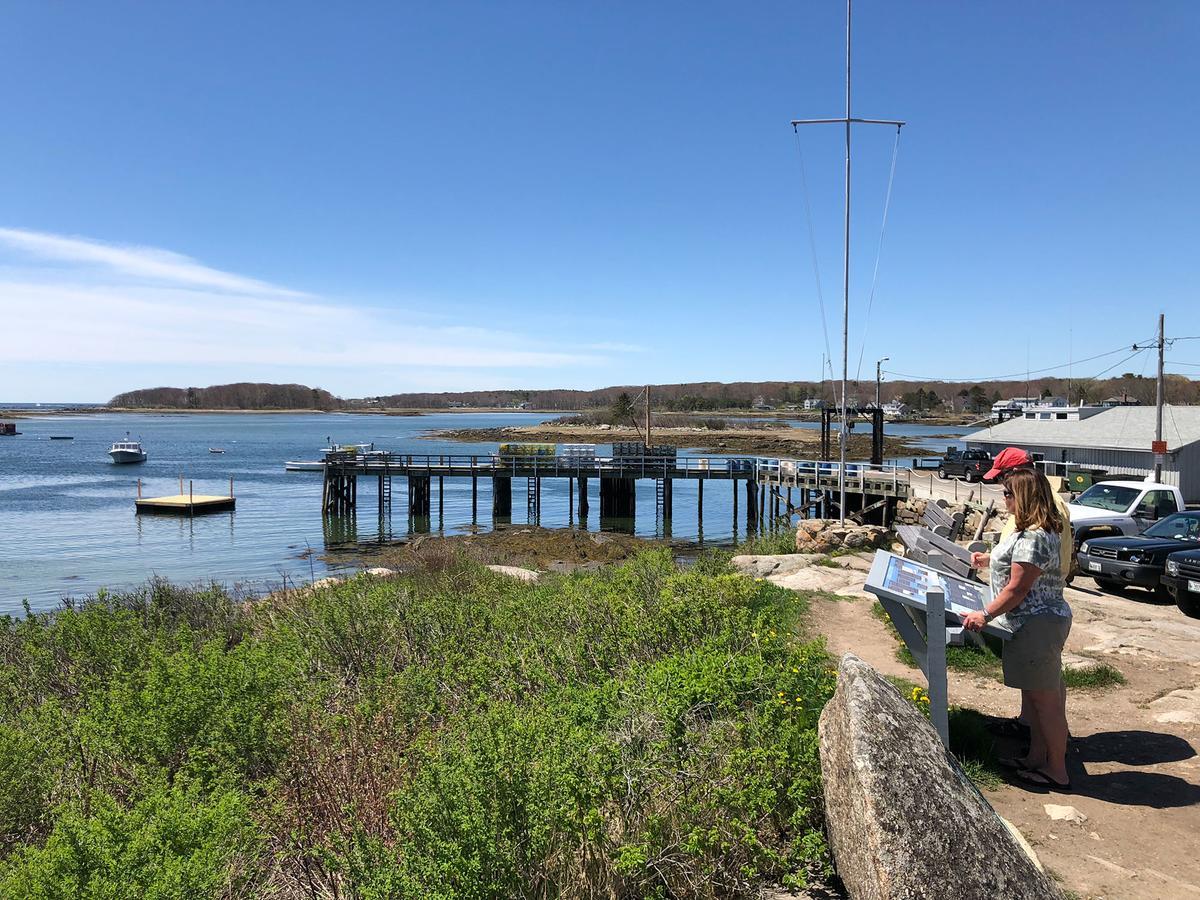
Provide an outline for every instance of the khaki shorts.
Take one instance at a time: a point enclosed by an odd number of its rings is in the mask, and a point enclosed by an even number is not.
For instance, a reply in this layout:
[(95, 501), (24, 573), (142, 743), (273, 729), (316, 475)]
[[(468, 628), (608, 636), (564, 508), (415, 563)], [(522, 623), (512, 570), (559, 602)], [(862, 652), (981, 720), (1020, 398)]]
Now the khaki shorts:
[(1061, 681), (1062, 653), (1072, 622), (1071, 618), (1048, 614), (1031, 617), (1016, 631), (1014, 637), (1004, 644), (1002, 654), (1004, 682), (1007, 686), (1027, 690), (1058, 690)]

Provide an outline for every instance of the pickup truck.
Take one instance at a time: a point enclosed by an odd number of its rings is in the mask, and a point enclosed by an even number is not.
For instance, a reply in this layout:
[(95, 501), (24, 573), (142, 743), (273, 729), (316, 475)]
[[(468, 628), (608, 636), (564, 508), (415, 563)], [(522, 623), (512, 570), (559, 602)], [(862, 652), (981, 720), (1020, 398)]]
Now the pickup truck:
[(940, 462), (937, 470), (938, 478), (944, 480), (950, 477), (962, 477), (969, 482), (980, 481), (992, 466), (991, 454), (984, 450), (967, 450), (949, 449)]
[(1186, 507), (1182, 494), (1177, 487), (1148, 481), (1105, 481), (1094, 484), (1067, 505), (1077, 545), (1091, 534), (1120, 534), (1131, 536), (1140, 534), (1154, 522), (1168, 515), (1183, 511)]

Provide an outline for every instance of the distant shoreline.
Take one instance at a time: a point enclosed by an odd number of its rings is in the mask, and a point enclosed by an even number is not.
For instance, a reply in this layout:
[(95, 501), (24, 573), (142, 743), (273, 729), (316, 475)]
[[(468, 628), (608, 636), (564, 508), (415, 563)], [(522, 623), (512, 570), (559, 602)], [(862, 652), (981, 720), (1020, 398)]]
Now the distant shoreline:
[(39, 418), (49, 416), (93, 415), (102, 414), (179, 415), (211, 414), (262, 415), (304, 414), (323, 415), (346, 415), (415, 416), (449, 413), (454, 414), (481, 413), (525, 413), (555, 415), (571, 414), (574, 410), (518, 410), (510, 408), (475, 408), (429, 409), (424, 408), (354, 409), (323, 410), (307, 408), (283, 409), (279, 408), (247, 409), (214, 408), (194, 409), (163, 407), (144, 408), (130, 408), (99, 406), (37, 409), (12, 409), (0, 407), (0, 419)]

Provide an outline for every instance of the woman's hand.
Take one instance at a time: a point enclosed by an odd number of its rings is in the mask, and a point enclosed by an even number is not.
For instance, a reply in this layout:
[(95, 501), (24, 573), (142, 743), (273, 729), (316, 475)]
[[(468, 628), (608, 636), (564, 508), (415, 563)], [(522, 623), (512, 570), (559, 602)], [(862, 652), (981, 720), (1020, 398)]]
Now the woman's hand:
[(967, 631), (977, 632), (982, 630), (986, 624), (984, 612), (974, 611), (963, 617), (962, 624)]
[(984, 569), (990, 567), (990, 553), (972, 552), (970, 559), (970, 564), (973, 569)]

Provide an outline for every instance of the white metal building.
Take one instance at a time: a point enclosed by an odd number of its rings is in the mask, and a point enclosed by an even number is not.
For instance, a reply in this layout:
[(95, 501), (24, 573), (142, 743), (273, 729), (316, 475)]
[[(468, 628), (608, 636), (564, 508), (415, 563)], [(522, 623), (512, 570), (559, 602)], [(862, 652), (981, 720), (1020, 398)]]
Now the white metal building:
[[(1152, 444), (1155, 434), (1156, 409), (1148, 406), (1123, 406), (1109, 408), (1082, 419), (1017, 418), (982, 429), (962, 438), (970, 449), (986, 449), (994, 454), (1007, 446), (1016, 446), (1043, 457), (1047, 463), (1101, 469), (1111, 474), (1126, 474), (1134, 478), (1143, 478), (1155, 471)], [(1200, 503), (1200, 406), (1167, 406), (1163, 409), (1163, 435), (1168, 451), (1164, 458), (1162, 479), (1165, 483), (1179, 485), (1187, 503)]]

